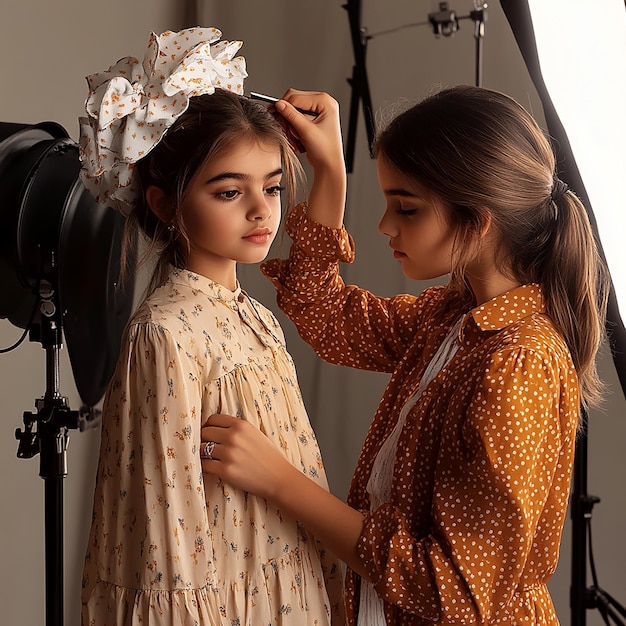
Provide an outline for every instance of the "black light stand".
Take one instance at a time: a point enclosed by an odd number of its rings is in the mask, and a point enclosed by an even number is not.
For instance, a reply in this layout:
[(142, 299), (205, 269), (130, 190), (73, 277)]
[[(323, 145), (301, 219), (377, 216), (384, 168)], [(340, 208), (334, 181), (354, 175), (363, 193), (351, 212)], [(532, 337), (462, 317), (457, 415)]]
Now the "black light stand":
[[(134, 277), (120, 283), (123, 217), (95, 201), (79, 179), (80, 166), (78, 145), (70, 139), (64, 128), (52, 121), (33, 125), (0, 122), (0, 261), (0, 315), (25, 331), (20, 340), (10, 348), (0, 350), (4, 354), (16, 348), (27, 335), (31, 341), (41, 342), (46, 354), (46, 388), (43, 396), (35, 401), (36, 411), (23, 413), (23, 429), (16, 429), (18, 458), (29, 459), (40, 453), (39, 475), (44, 479), (45, 547), (45, 613), (47, 626), (64, 626), (64, 573), (63, 482), (67, 474), (67, 450), (70, 429), (84, 429), (97, 425), (100, 412), (95, 406), (103, 396), (118, 356), (122, 333), (132, 307)], [(80, 411), (70, 410), (66, 398), (60, 394), (59, 356), (65, 338), (75, 383), (84, 407)], [(134, 251), (127, 259), (130, 267), (136, 261)]]
[(40, 454), (40, 476), (44, 481), (45, 588), (46, 624), (50, 626), (63, 626), (64, 606), (64, 562), (63, 481), (67, 474), (67, 449), (69, 441), (69, 429), (83, 429), (97, 418), (97, 411), (92, 408), (81, 412), (70, 410), (66, 398), (60, 394), (59, 353), (62, 346), (62, 317), (56, 290), (48, 281), (42, 280), (39, 286), (39, 307), (29, 335), (32, 341), (40, 341), (46, 352), (46, 394), (36, 401), (36, 412), (24, 412), (24, 430), (16, 429), (16, 438), (19, 442), (17, 457), (27, 459)]
[(430, 24), (436, 37), (453, 35), (459, 29), (459, 20), (472, 19), (475, 24), (474, 36), (476, 41), (475, 86), (482, 86), (483, 48), (487, 2), (475, 1), (473, 10), (467, 16), (457, 16), (456, 11), (449, 9), (448, 2), (440, 2), (438, 11), (428, 14), (428, 22), (408, 24), (388, 31), (369, 34), (366, 28), (361, 25), (361, 0), (349, 0), (342, 8), (347, 9), (355, 63), (352, 76), (348, 81), (352, 88), (346, 148), (346, 166), (349, 173), (353, 172), (357, 122), (360, 102), (363, 109), (370, 157), (374, 157), (372, 151), (375, 135), (375, 127), (366, 66), (367, 42), (379, 35), (397, 31), (401, 28), (405, 28)]
[(483, 5), (473, 10), (470, 14), (470, 18), (474, 21), (474, 35), (476, 42), (475, 86), (482, 86), (483, 78), (482, 70), (483, 66), (483, 46), (485, 30), (486, 11), (487, 5), (486, 3), (480, 3)]
[(361, 0), (349, 0), (344, 6), (348, 13), (349, 23), (354, 56), (354, 63), (352, 77), (348, 81), (352, 88), (348, 134), (346, 145), (346, 167), (349, 174), (353, 171), (359, 103), (361, 102), (365, 121), (369, 152), (371, 158), (373, 155), (372, 150), (375, 133), (375, 128), (365, 59), (368, 38), (365, 30), (361, 25)]
[[(570, 603), (573, 624), (585, 625), (587, 609), (597, 609), (608, 626), (611, 619), (616, 624), (622, 626), (626, 624), (619, 616), (626, 618), (626, 609), (622, 606), (606, 591), (599, 587), (593, 554), (591, 530), (592, 511), (595, 504), (600, 503), (600, 498), (587, 494), (587, 462), (588, 444), (587, 429), (588, 425), (586, 413), (583, 409), (581, 416), (584, 424), (584, 430), (579, 436), (577, 442), (573, 482), (573, 494), (571, 506), (572, 530), (572, 577), (570, 591)], [(593, 585), (587, 586), (587, 553), (589, 557), (589, 562)]]
[(466, 19), (470, 19), (474, 21), (474, 36), (476, 41), (475, 58), (475, 86), (482, 86), (483, 48), (483, 43), (485, 31), (486, 11), (488, 6), (486, 2), (474, 2), (474, 8), (469, 15), (463, 16), (457, 16), (456, 12), (450, 9), (448, 2), (439, 2), (439, 10), (428, 14), (429, 23), (432, 25), (435, 36), (438, 37), (444, 36), (448, 37), (453, 35), (459, 28), (459, 20)]

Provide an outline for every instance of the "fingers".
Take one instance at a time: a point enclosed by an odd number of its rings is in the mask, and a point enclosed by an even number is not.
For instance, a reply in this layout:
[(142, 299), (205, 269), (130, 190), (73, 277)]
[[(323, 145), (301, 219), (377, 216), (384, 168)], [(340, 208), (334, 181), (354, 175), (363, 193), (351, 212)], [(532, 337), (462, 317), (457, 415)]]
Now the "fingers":
[(270, 497), (280, 485), (282, 475), (292, 466), (283, 453), (260, 429), (245, 420), (226, 415), (212, 415), (208, 421), (208, 425), (201, 429), (202, 442), (200, 446), (202, 472), (220, 478), (231, 486), (265, 498)]
[(254, 469), (258, 470), (258, 458), (266, 456), (262, 451), (265, 445), (273, 446), (257, 428), (246, 421), (232, 416), (216, 414), (211, 416), (208, 421), (208, 425), (201, 429), (200, 457), (203, 472), (217, 476), (227, 482), (232, 486), (248, 491), (259, 493), (263, 486), (258, 484)]
[(275, 111), (279, 114), (278, 118), (292, 148), (295, 152), (304, 153), (306, 150), (298, 135), (297, 126), (302, 123), (296, 116), (304, 116), (291, 104), (283, 100), (280, 100), (274, 104)]
[(235, 423), (241, 421), (237, 418), (229, 415), (221, 414), (212, 414), (207, 421), (209, 425), (202, 428), (201, 433), (200, 456), (203, 462), (210, 461), (219, 460), (219, 449), (221, 444), (223, 444), (227, 436), (227, 430), (232, 427)]
[(239, 422), (239, 418), (230, 415), (224, 414), (213, 414), (207, 418), (207, 426), (204, 428), (211, 427), (218, 427), (225, 428)]
[[(282, 122), (287, 136), (295, 149), (300, 152), (306, 151), (308, 160), (316, 172), (321, 172), (323, 167), (335, 167), (343, 161), (343, 151), (338, 102), (327, 93), (314, 91), (302, 91), (290, 88), (285, 94), (282, 99), (275, 103), (275, 110)], [(298, 109), (315, 112), (315, 116), (300, 112)]]
[(253, 454), (258, 451), (258, 447), (269, 443), (267, 437), (256, 427), (245, 420), (228, 415), (220, 414), (213, 414), (207, 420), (208, 425), (201, 428), (201, 438), (200, 451), (201, 457), (213, 460), (231, 460), (235, 456)]
[[(293, 89), (289, 89), (279, 101), (274, 106), (284, 118), (291, 122), (298, 124), (306, 122), (312, 123), (321, 122), (318, 118), (330, 115), (333, 116), (338, 113), (338, 103), (328, 93), (313, 91), (304, 91)], [(305, 112), (315, 113), (315, 117), (310, 115)], [(287, 106), (283, 105), (286, 101)]]
[(200, 455), (202, 459), (206, 459), (210, 460), (214, 458), (213, 455), (215, 448), (218, 443), (212, 440), (207, 441), (202, 443), (200, 449)]

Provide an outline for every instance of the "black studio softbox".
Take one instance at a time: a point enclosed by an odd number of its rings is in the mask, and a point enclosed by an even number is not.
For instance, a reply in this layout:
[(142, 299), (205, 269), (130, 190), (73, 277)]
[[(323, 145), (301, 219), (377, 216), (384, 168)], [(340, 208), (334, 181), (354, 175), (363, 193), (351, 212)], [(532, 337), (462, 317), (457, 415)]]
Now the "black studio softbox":
[[(78, 392), (85, 405), (92, 406), (101, 399), (117, 359), (122, 332), (131, 310), (134, 283), (131, 278), (120, 285), (120, 261), (123, 231), (123, 217), (111, 209), (97, 203), (84, 187), (79, 176), (80, 163), (77, 145), (58, 123), (45, 122), (33, 125), (0, 123), (0, 305), (0, 316), (20, 328), (30, 330), (31, 340), (44, 341), (37, 328), (37, 319), (42, 316), (58, 314)], [(47, 296), (45, 300), (40, 299), (43, 291)]]

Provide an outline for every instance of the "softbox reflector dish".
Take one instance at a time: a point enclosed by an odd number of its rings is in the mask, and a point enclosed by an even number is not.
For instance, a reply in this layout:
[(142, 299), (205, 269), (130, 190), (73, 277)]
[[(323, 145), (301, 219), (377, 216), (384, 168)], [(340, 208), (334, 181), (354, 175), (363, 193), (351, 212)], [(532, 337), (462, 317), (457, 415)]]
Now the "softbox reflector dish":
[(0, 123), (0, 217), (4, 225), (0, 237), (0, 315), (16, 326), (27, 329), (41, 280), (49, 283), (54, 291), (56, 305), (61, 307), (64, 336), (78, 393), (85, 404), (92, 406), (100, 400), (111, 376), (118, 356), (122, 332), (131, 312), (134, 280), (126, 280), (124, 285), (119, 285), (124, 218), (115, 211), (97, 203), (84, 187), (79, 176), (80, 165), (78, 147), (61, 126), (52, 121), (33, 125)]

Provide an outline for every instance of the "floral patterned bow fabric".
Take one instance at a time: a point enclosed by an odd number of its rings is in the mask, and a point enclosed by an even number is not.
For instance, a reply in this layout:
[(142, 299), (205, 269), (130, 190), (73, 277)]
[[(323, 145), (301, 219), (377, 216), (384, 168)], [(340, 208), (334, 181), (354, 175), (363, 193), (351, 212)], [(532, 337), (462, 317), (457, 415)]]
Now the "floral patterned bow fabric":
[(85, 104), (86, 117), (79, 117), (80, 132), (79, 147), (82, 166), (81, 177), (86, 187), (98, 202), (127, 214), (132, 210), (137, 191), (133, 175), (134, 164), (156, 146), (166, 131), (187, 108), (191, 97), (213, 93), (217, 87), (243, 95), (243, 80), (247, 75), (244, 57), (234, 56), (242, 45), (241, 41), (219, 41), (222, 34), (219, 29), (196, 27), (177, 32), (168, 31), (159, 36), (152, 32), (142, 64), (134, 57), (124, 57), (106, 71), (88, 76), (89, 95)]

